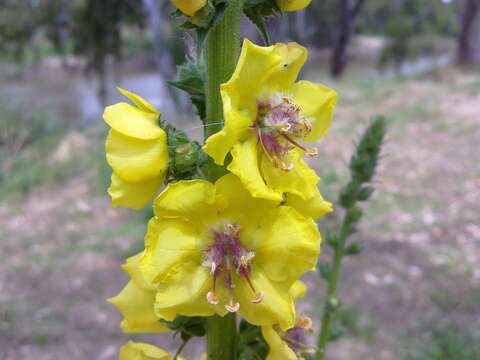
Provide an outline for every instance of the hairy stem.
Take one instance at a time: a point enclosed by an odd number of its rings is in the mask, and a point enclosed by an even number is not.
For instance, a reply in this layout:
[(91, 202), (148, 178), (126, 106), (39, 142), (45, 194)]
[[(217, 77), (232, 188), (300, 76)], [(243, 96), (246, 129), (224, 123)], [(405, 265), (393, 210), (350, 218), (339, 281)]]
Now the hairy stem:
[[(240, 18), (242, 11), (242, 0), (230, 0), (224, 15), (220, 21), (208, 34), (206, 48), (207, 77), (206, 86), (206, 120), (204, 130), (205, 139), (219, 131), (223, 125), (223, 109), (220, 91), (220, 85), (228, 80), (233, 73), (237, 62), (240, 48)], [(236, 356), (237, 331), (235, 314), (228, 314), (223, 317), (215, 315), (207, 319), (207, 350), (208, 360), (235, 360)]]
[(240, 17), (242, 9), (242, 0), (230, 0), (222, 20), (208, 33), (206, 54), (207, 60), (207, 80), (206, 84), (207, 106), (207, 111), (205, 132), (204, 132), (206, 138), (222, 129), (223, 109), (220, 91), (220, 85), (228, 80), (233, 73), (237, 62), (240, 46)]

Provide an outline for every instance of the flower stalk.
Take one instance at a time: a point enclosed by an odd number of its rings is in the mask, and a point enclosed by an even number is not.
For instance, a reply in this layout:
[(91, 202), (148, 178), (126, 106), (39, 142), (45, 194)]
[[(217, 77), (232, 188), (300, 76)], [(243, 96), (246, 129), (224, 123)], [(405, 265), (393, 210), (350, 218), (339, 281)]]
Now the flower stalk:
[[(222, 129), (223, 125), (223, 108), (220, 90), (220, 85), (228, 80), (233, 73), (236, 66), (240, 49), (240, 19), (242, 11), (242, 0), (231, 0), (221, 20), (209, 32), (206, 42), (206, 58), (207, 68), (206, 91), (206, 118), (204, 130), (205, 139)], [(207, 356), (209, 360), (232, 360), (236, 358), (236, 346), (237, 340), (236, 317), (233, 312), (223, 317), (217, 315), (207, 318)]]
[(337, 296), (337, 289), (341, 276), (341, 269), (343, 257), (349, 255), (357, 255), (361, 250), (361, 244), (352, 242), (348, 247), (347, 240), (356, 231), (356, 227), (362, 216), (362, 211), (358, 204), (368, 200), (373, 193), (373, 189), (369, 184), (374, 176), (386, 130), (386, 119), (380, 116), (372, 122), (363, 135), (350, 162), (351, 180), (341, 191), (338, 203), (345, 210), (339, 234), (330, 236), (327, 241), (333, 249), (333, 259), (330, 269), (325, 277), (327, 281), (327, 292), (323, 312), (320, 334), (318, 340), (318, 348), (316, 360), (324, 360), (326, 356), (326, 349), (329, 339), (329, 330), (331, 321), (335, 311), (340, 307), (341, 303)]

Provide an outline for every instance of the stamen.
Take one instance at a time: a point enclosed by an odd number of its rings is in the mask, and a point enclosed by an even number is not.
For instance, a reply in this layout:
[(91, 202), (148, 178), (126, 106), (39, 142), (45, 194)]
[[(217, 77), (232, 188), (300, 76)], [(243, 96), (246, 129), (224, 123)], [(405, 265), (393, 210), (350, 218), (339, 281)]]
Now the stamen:
[(206, 296), (208, 303), (212, 304), (213, 305), (217, 305), (219, 302), (219, 300), (215, 293), (213, 291), (209, 291)]
[(233, 313), (237, 312), (238, 311), (240, 307), (240, 303), (238, 302), (234, 303), (236, 304), (230, 303), (229, 305), (225, 305), (225, 308), (228, 312)]
[(216, 273), (217, 266), (215, 262), (212, 262), (211, 264), (211, 268), (210, 272), (212, 276), (215, 276), (215, 271)]
[(309, 148), (307, 148), (305, 152), (308, 156), (313, 157), (317, 156), (318, 154), (318, 149), (313, 147)]
[(262, 302), (265, 296), (265, 293), (262, 291), (261, 290), (258, 294), (258, 295), (255, 299), (251, 300), (251, 303), (256, 304), (258, 304)]
[(297, 318), (296, 325), (296, 326), (305, 330), (309, 330), (312, 329), (313, 324), (312, 319), (306, 316), (300, 316)]

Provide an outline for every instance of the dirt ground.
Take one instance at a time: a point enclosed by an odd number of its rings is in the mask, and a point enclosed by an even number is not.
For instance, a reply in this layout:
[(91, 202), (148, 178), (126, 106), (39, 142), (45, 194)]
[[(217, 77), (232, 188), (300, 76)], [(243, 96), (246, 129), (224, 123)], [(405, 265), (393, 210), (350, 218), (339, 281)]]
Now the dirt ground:
[[(479, 220), (480, 202), (480, 76), (452, 70), (412, 78), (350, 77), (338, 82), (326, 81), (340, 93), (340, 100), (331, 132), (320, 146), (320, 156), (314, 165), (323, 179), (321, 187), (326, 197), (332, 201), (340, 186), (346, 181), (346, 164), (353, 150), (353, 143), (373, 115), (384, 114), (389, 118), (389, 130), (378, 175), (375, 181), (376, 195), (365, 207), (366, 215), (355, 238), (363, 242), (365, 249), (361, 255), (346, 259), (340, 291), (346, 305), (361, 314), (360, 324), (355, 325), (356, 333), (345, 336), (329, 347), (330, 360), (400, 360), (405, 336), (418, 336), (418, 325), (435, 318), (480, 317), (480, 224)], [(143, 217), (128, 211), (111, 209), (108, 197), (94, 189), (91, 169), (83, 174), (59, 184), (36, 189), (21, 199), (2, 201), (0, 208), (0, 360), (57, 360), (67, 357), (71, 360), (115, 360), (119, 345), (128, 339), (118, 328), (120, 316), (105, 300), (119, 291), (128, 279), (119, 266), (126, 256), (133, 253), (143, 238)], [(312, 287), (301, 308), (319, 317), (318, 305), (323, 286), (315, 273), (306, 278)], [(320, 222), (321, 230), (333, 225), (336, 214)], [(160, 343), (173, 348), (179, 343), (163, 337)], [(134, 337), (159, 342), (159, 336)], [(186, 355), (197, 353), (193, 345), (187, 349)], [(313, 73), (314, 80), (322, 80), (321, 74)]]

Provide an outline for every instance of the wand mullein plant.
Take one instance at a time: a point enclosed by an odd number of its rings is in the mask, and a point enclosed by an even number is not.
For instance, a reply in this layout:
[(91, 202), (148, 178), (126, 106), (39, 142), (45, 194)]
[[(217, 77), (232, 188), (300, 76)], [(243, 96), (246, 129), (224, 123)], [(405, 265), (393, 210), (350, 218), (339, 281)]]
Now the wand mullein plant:
[[(109, 191), (113, 206), (141, 209), (153, 200), (154, 215), (148, 223), (143, 251), (127, 259), (123, 267), (131, 279), (119, 294), (109, 300), (123, 315), (121, 329), (128, 334), (172, 332), (181, 336), (182, 343), (174, 355), (150, 344), (129, 342), (120, 349), (119, 360), (184, 359), (179, 355), (191, 338), (206, 336), (206, 353), (199, 358), (211, 360), (291, 360), (312, 358), (316, 353), (323, 358), (342, 257), (346, 253), (345, 241), (360, 216), (356, 202), (366, 200), (372, 191), (363, 184), (371, 180), (376, 161), (363, 154), (351, 164), (354, 173), (351, 183), (342, 194), (339, 204), (348, 211), (335, 250), (335, 257), (329, 277), (328, 296), (318, 350), (306, 337), (313, 332), (312, 319), (296, 312), (295, 301), (305, 295), (307, 288), (299, 278), (316, 268), (320, 252), (321, 238), (316, 223), (319, 218), (332, 211), (332, 205), (323, 199), (317, 187), (319, 178), (303, 157), (316, 157), (319, 152), (311, 143), (322, 139), (329, 130), (337, 97), (334, 91), (323, 85), (296, 79), (308, 56), (307, 49), (296, 43), (270, 45), (265, 20), (282, 12), (300, 10), (309, 5), (310, 0), (171, 0), (177, 9), (171, 16), (182, 22), (180, 27), (196, 34), (197, 56), (178, 68), (178, 78), (170, 84), (188, 93), (203, 125), (205, 137), (204, 145), (190, 140), (186, 134), (169, 125), (156, 109), (141, 97), (126, 90), (119, 89), (133, 104), (122, 102), (105, 108), (104, 119), (111, 129), (106, 142), (106, 158), (113, 170)], [(256, 45), (245, 38), (241, 47), (240, 18), (243, 12), (258, 28), (267, 46)], [(372, 143), (361, 142), (359, 150), (371, 151)]]

